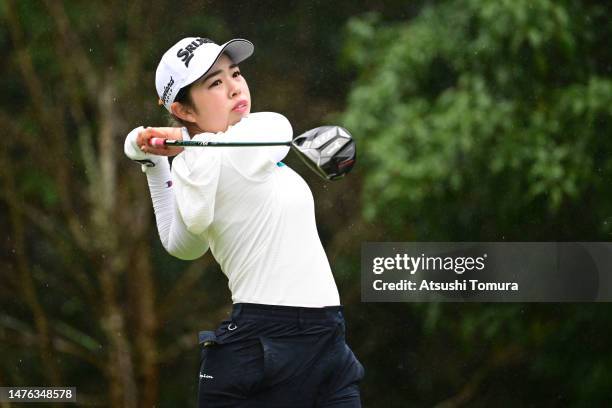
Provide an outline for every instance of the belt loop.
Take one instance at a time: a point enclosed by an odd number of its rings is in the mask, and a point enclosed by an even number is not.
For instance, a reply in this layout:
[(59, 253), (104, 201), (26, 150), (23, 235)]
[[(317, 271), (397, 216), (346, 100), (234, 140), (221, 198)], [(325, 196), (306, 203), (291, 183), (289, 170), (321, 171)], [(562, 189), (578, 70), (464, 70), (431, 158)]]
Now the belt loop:
[(239, 304), (241, 303), (237, 304), (234, 304), (233, 307), (232, 314), (231, 316), (232, 320), (236, 320), (240, 315), (243, 309), (243, 304)]
[(298, 326), (301, 330), (303, 328), (302, 325), (303, 322), (302, 317), (302, 309), (298, 307), (297, 310), (297, 314)]

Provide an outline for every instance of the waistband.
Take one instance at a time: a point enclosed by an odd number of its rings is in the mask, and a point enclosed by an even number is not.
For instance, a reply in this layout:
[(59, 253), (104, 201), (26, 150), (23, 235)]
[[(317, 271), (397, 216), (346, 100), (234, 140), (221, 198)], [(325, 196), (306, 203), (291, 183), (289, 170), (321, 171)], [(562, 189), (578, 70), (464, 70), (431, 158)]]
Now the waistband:
[(329, 306), (318, 308), (273, 305), (246, 303), (237, 303), (233, 305), (231, 316), (233, 320), (243, 317), (247, 317), (251, 319), (263, 319), (267, 320), (271, 319), (290, 320), (304, 321), (305, 320), (333, 320), (344, 319), (343, 306)]

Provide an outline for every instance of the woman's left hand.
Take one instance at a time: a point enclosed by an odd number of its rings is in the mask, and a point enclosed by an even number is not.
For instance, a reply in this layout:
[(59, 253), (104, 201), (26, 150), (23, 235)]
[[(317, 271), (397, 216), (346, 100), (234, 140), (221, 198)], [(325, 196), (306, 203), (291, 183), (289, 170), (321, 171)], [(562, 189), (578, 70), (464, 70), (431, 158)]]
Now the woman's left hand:
[(163, 156), (174, 156), (183, 151), (183, 147), (157, 146), (150, 146), (150, 139), (154, 137), (157, 138), (173, 140), (183, 140), (181, 128), (175, 127), (146, 127), (138, 134), (137, 143), (141, 150), (146, 153)]

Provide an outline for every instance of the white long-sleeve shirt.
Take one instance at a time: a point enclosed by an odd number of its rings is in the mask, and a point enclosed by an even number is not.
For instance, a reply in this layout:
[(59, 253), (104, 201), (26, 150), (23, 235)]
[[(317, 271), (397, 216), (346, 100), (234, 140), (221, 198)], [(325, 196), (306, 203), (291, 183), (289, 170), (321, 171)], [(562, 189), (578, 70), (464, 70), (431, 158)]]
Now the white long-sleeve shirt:
[[(155, 167), (146, 170), (159, 233), (163, 245), (170, 254), (182, 259), (194, 259), (203, 255), (209, 248), (226, 276), (234, 303), (253, 303), (310, 307), (340, 305), (339, 296), (328, 261), (317, 232), (313, 196), (308, 186), (301, 177), (286, 165), (277, 165), (286, 155), (289, 149), (285, 146), (265, 147), (201, 147), (187, 148), (174, 159), (171, 172), (165, 159)], [(195, 135), (194, 140), (235, 142), (246, 141), (290, 141), (292, 137), (291, 125), (282, 115), (268, 112), (250, 114), (225, 132)]]

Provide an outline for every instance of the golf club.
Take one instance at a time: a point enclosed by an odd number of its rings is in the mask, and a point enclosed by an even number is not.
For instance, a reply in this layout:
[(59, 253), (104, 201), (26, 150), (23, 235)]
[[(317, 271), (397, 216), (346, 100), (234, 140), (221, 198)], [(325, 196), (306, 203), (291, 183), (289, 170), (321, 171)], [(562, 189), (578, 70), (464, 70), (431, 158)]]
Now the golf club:
[(341, 178), (351, 170), (356, 160), (356, 147), (351, 135), (346, 129), (338, 126), (322, 126), (310, 130), (298, 136), (291, 141), (283, 142), (211, 142), (194, 140), (188, 141), (171, 140), (159, 138), (151, 138), (150, 142), (151, 146), (200, 147), (246, 147), (269, 146), (290, 146), (305, 163), (309, 167), (325, 180), (336, 180)]

